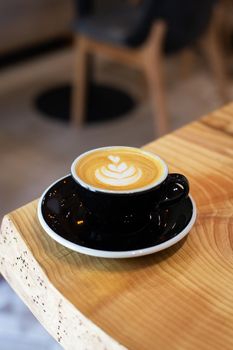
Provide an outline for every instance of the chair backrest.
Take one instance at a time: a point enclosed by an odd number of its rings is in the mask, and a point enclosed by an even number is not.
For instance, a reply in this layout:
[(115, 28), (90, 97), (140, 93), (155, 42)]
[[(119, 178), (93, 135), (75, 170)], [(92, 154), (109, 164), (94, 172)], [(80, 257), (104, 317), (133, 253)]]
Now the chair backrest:
[(90, 15), (93, 11), (94, 4), (93, 0), (76, 0), (74, 1), (76, 14), (80, 17), (84, 17)]
[(76, 12), (79, 17), (82, 17), (94, 14), (95, 13), (99, 13), (106, 12), (110, 11), (124, 3), (127, 3), (127, 0), (75, 0), (75, 4)]
[(212, 11), (213, 8), (217, 0), (143, 0), (140, 9), (141, 13), (140, 20), (135, 27), (128, 41), (129, 44), (136, 45), (140, 45), (147, 37), (153, 22), (157, 19), (164, 19), (168, 27), (167, 38), (165, 47), (166, 51), (176, 51), (190, 44), (198, 38), (208, 26)]
[[(213, 9), (217, 1), (215, 0), (167, 0), (167, 2), (169, 5), (169, 11), (166, 12), (166, 8), (164, 8), (164, 16), (168, 23), (168, 30), (167, 37), (166, 50), (172, 52), (176, 51), (194, 43), (205, 31), (208, 27), (213, 11)], [(176, 2), (177, 6), (174, 6)]]
[[(125, 41), (127, 45), (137, 46), (143, 43), (147, 38), (154, 21), (158, 19), (164, 19), (168, 26), (167, 39), (165, 43), (165, 51), (170, 52), (174, 52), (187, 46), (194, 42), (203, 32), (207, 28), (211, 15), (213, 7), (217, 0), (141, 0), (140, 4), (137, 7), (133, 14), (133, 4), (131, 9), (127, 12), (127, 16), (132, 16), (129, 19), (129, 23), (132, 23), (132, 26)], [(128, 0), (75, 0), (75, 2), (78, 18), (83, 17), (97, 13), (106, 14), (110, 11), (114, 12), (114, 8), (119, 10), (125, 4), (129, 5), (130, 1)], [(130, 21), (130, 20), (134, 15), (135, 21)], [(135, 11), (138, 13), (135, 17)]]

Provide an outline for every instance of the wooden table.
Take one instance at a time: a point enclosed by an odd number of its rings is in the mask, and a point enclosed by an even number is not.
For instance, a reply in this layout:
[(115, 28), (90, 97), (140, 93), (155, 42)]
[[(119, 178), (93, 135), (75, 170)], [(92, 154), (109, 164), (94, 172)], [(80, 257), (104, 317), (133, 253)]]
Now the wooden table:
[(7, 215), (3, 220), (0, 238), (0, 269), (5, 278), (20, 296), (39, 320), (65, 349), (130, 349), (137, 350), (210, 349), (233, 350), (233, 157), (233, 103), (175, 132), (147, 145), (145, 149), (158, 153), (168, 162), (171, 171), (183, 172), (190, 180), (191, 192), (197, 203), (198, 217), (196, 224), (186, 239), (174, 246), (162, 252), (141, 258), (118, 260), (89, 257), (71, 251), (53, 241), (43, 230), (39, 224), (36, 212), (37, 200)]

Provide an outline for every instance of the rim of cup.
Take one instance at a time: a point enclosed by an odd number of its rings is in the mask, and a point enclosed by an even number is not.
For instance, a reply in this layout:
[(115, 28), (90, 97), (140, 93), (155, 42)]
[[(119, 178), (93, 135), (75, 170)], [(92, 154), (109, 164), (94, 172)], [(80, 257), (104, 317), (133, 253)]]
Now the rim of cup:
[[(85, 152), (80, 155), (76, 158), (74, 160), (71, 165), (71, 174), (74, 180), (83, 187), (93, 192), (98, 192), (114, 194), (131, 194), (143, 192), (151, 189), (161, 184), (166, 178), (168, 174), (168, 167), (164, 160), (159, 156), (158, 155), (148, 151), (139, 148), (126, 146), (108, 146), (104, 147), (99, 147)], [(156, 181), (149, 185), (144, 186), (139, 188), (127, 190), (110, 190), (97, 187), (87, 183), (78, 176), (76, 170), (76, 166), (79, 161), (86, 156), (92, 153), (94, 153), (100, 150), (107, 150), (114, 149), (116, 148), (122, 148), (132, 150), (136, 150), (143, 154), (152, 158), (158, 160), (163, 167), (163, 173), (161, 177)]]

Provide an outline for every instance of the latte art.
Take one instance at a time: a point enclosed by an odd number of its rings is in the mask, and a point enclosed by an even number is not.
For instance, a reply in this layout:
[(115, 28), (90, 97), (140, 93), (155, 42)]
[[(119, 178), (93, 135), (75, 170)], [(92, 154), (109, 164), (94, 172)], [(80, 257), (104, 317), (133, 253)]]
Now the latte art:
[(111, 155), (107, 157), (113, 162), (111, 164), (110, 162), (107, 166), (103, 166), (99, 169), (100, 168), (96, 169), (95, 174), (96, 178), (101, 182), (112, 186), (127, 186), (135, 183), (140, 179), (142, 175), (142, 171), (140, 168), (136, 168), (134, 165), (130, 165), (124, 162), (121, 162), (120, 157), (118, 156), (116, 157)]
[(72, 172), (77, 180), (82, 186), (90, 188), (94, 190), (117, 192), (121, 192), (121, 193), (149, 189), (163, 180), (167, 175), (167, 168), (164, 162), (158, 157), (139, 149), (131, 147), (107, 147), (105, 148), (101, 148), (85, 153), (76, 159), (72, 166)]

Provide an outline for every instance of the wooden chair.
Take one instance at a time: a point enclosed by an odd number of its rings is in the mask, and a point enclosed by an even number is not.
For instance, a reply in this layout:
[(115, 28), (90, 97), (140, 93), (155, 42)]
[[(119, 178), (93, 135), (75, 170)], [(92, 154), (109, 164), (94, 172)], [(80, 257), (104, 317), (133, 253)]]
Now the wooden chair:
[(123, 48), (101, 43), (84, 36), (77, 37), (76, 48), (78, 58), (76, 63), (76, 67), (73, 91), (73, 112), (72, 114), (74, 123), (78, 125), (82, 124), (85, 118), (87, 102), (86, 97), (88, 79), (88, 75), (90, 71), (90, 55), (95, 54), (104, 55), (111, 59), (130, 66), (131, 67), (135, 67), (143, 70), (148, 81), (148, 85), (155, 110), (156, 110), (158, 129), (160, 134), (166, 133), (168, 129), (168, 120), (166, 108), (164, 88), (163, 63), (162, 57), (163, 53), (163, 42), (166, 29), (166, 26), (164, 22), (158, 22), (153, 25), (151, 33), (146, 43), (141, 47), (137, 49)]
[[(87, 103), (87, 92), (88, 76), (91, 70), (91, 58), (96, 55), (102, 55), (120, 63), (128, 65), (142, 70), (147, 80), (149, 93), (152, 104), (155, 123), (155, 127), (157, 134), (162, 135), (169, 131), (169, 123), (166, 100), (163, 62), (164, 64), (164, 49), (167, 26), (164, 20), (159, 20), (153, 22), (147, 39), (139, 47), (128, 47), (124, 45), (97, 40), (87, 33), (78, 33), (75, 39), (75, 68), (73, 91), (73, 97), (72, 112), (73, 122), (78, 126), (82, 125), (85, 119)], [(221, 56), (217, 32), (219, 19), (219, 11), (214, 11), (213, 15), (206, 33), (202, 37), (202, 46), (211, 65), (215, 74), (221, 95), (226, 100), (226, 80), (223, 61)]]

